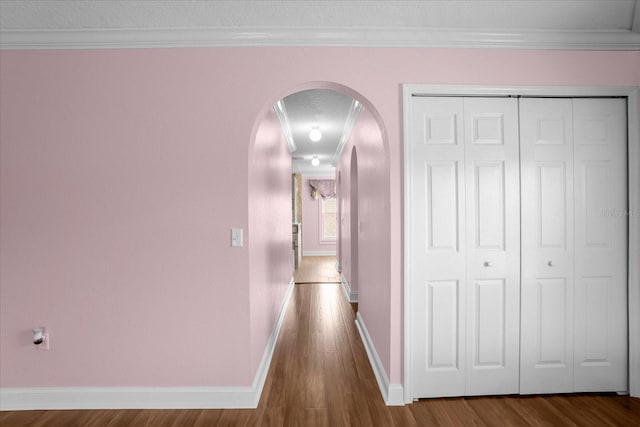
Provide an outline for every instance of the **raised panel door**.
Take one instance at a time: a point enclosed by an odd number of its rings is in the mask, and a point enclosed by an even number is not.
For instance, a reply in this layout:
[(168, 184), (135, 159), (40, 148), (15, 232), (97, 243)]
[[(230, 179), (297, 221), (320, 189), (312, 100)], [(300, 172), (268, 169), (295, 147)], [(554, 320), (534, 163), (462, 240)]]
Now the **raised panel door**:
[(573, 146), (572, 99), (547, 99), (525, 98), (520, 100), (521, 200), (521, 313), (520, 393), (524, 394), (539, 393), (572, 392), (573, 388), (573, 320), (574, 281), (573, 264)]
[(466, 221), (466, 375), (465, 395), (511, 394), (519, 391), (519, 320), (520, 286), (519, 169), (518, 102), (515, 98), (464, 98), (465, 135)]
[(413, 380), (415, 397), (463, 396), (465, 388), (465, 325), (466, 317), (465, 268), (465, 210), (463, 100), (459, 98), (413, 98), (410, 134), (412, 173), (412, 222), (410, 226), (413, 231), (411, 238), (413, 259), (411, 276), (407, 278), (413, 294)]
[(574, 391), (580, 392), (599, 391), (627, 391), (627, 257), (628, 239), (626, 112), (625, 100), (620, 99), (574, 99), (573, 104), (575, 187), (575, 311)]

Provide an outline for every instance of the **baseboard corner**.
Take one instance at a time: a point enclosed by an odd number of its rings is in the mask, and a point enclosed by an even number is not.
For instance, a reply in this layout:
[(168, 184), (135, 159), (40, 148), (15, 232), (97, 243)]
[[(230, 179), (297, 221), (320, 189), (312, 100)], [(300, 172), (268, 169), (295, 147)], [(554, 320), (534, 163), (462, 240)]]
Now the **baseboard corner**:
[(364, 321), (358, 311), (356, 318), (356, 325), (361, 337), (382, 396), (387, 406), (404, 406), (404, 392), (402, 384), (390, 384), (388, 377), (365, 325)]
[(351, 290), (350, 284), (346, 278), (343, 273), (340, 273), (340, 278), (342, 286), (343, 289), (347, 298), (350, 303), (357, 303), (358, 301), (358, 292), (356, 291)]

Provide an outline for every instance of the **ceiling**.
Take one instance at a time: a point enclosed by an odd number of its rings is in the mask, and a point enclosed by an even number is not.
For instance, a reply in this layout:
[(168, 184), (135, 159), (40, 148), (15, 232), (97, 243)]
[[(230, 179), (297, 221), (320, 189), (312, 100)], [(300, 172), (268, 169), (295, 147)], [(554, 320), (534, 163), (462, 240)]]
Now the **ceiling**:
[[(339, 151), (345, 143), (358, 112), (359, 105), (350, 97), (332, 90), (321, 89), (299, 91), (284, 98), (281, 106), (276, 106), (276, 112), (281, 107), (285, 114), (279, 114), (285, 133), (290, 138), (289, 145), (293, 150), (292, 155), (294, 172), (309, 173), (330, 173), (334, 171)], [(310, 131), (315, 128), (321, 132), (321, 139), (315, 142), (310, 139)], [(320, 163), (316, 166), (311, 165), (312, 157), (317, 157)]]
[(361, 46), (494, 47), (601, 49), (640, 50), (640, 8), (637, 0), (435, 0), (430, 1), (374, 0), (349, 1), (331, 0), (303, 1), (235, 0), (0, 0), (0, 47), (4, 49), (39, 48), (129, 47), (263, 45), (351, 45)]
[[(310, 1), (134, 0), (0, 0), (0, 49), (57, 49), (207, 46), (374, 46), (566, 49), (640, 50), (640, 0), (522, 0), (342, 1), (324, 0)], [(285, 114), (279, 117), (290, 133), (289, 143), (297, 149), (292, 153), (295, 171), (329, 172), (336, 151), (344, 141), (357, 112), (352, 99), (332, 91), (312, 90), (290, 95), (283, 100)], [(322, 140), (316, 144), (309, 141), (309, 131), (312, 126), (319, 126), (323, 134)], [(321, 165), (310, 169), (308, 156), (320, 156)]]
[(279, 1), (257, 0), (250, 1), (192, 0), (2, 0), (0, 26), (4, 29), (70, 29), (107, 28), (268, 27), (384, 27), (388, 28), (411, 27), (470, 28), (558, 30), (630, 30), (633, 24), (635, 0), (494, 0), (370, 1), (342, 1), (320, 0), (316, 1), (284, 0)]

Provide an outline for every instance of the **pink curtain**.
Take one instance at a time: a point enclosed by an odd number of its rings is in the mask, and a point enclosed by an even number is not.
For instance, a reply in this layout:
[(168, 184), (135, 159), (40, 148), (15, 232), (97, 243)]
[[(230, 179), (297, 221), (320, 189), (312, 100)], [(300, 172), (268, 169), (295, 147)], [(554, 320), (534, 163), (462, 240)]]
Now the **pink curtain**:
[(309, 184), (311, 189), (311, 196), (316, 200), (320, 198), (327, 199), (336, 198), (336, 185), (334, 179), (327, 179), (325, 180), (309, 180)]

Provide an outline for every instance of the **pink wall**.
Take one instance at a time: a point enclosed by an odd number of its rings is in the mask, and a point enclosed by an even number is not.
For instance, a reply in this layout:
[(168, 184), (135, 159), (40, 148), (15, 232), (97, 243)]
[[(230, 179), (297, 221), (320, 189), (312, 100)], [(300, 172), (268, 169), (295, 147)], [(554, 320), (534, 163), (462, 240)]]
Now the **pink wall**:
[[(358, 290), (358, 309), (376, 346), (376, 350), (381, 360), (386, 362), (385, 369), (389, 370), (392, 351), (390, 347), (391, 303), (390, 292), (390, 245), (389, 168), (382, 134), (378, 123), (370, 111), (366, 108), (361, 111), (339, 161), (339, 169), (342, 177), (340, 198), (344, 198), (346, 212), (343, 216), (343, 230), (345, 238), (343, 249), (347, 253), (342, 262), (343, 272), (349, 283), (353, 283), (352, 291)], [(351, 190), (354, 183), (351, 172), (353, 156), (357, 158), (357, 227), (352, 227)], [(357, 238), (357, 263), (351, 256), (352, 245)], [(354, 271), (357, 267), (357, 284), (354, 278)]]
[[(282, 245), (280, 231), (263, 234), (257, 247), (230, 248), (229, 229), (235, 226), (249, 231), (245, 237), (249, 243), (256, 229), (249, 217), (249, 199), (255, 197), (255, 187), (248, 180), (253, 129), (265, 106), (296, 90), (318, 86), (312, 82), (335, 82), (349, 88), (346, 93), (363, 99), (368, 110), (379, 114), (388, 168), (388, 238), (389, 262), (362, 265), (380, 272), (387, 284), (380, 294), (362, 288), (360, 308), (391, 383), (402, 383), (402, 110), (401, 87), (402, 83), (525, 85), (640, 85), (640, 52), (536, 51), (466, 49), (250, 48), (173, 49), (74, 51), (0, 51), (0, 295), (0, 387), (39, 386), (215, 386), (251, 384), (263, 341), (272, 324), (257, 330), (260, 319), (270, 320), (283, 288), (278, 272), (264, 287), (252, 281), (265, 270), (264, 247)], [(43, 325), (51, 328), (53, 349), (49, 352), (35, 351), (30, 343), (30, 328)], [(378, 153), (364, 151), (361, 175), (373, 174)], [(261, 293), (271, 295), (270, 302), (258, 307), (253, 303)], [(99, 330), (101, 339), (87, 346), (85, 336)], [(363, 219), (375, 200), (363, 197)], [(200, 339), (204, 329), (209, 339)]]
[(269, 109), (259, 123), (249, 161), (249, 228), (248, 232), (250, 252), (250, 315), (251, 337), (251, 359), (252, 375), (256, 375), (256, 370), (264, 353), (265, 347), (281, 308), (284, 297), (293, 272), (292, 234), (291, 225), (291, 154), (284, 139), (279, 122), (272, 109)]
[[(134, 52), (103, 51), (99, 52), (2, 52), (0, 121), (1, 161), (1, 347), (0, 364), (1, 386), (42, 386), (231, 385), (252, 383), (249, 360), (248, 248), (230, 248), (229, 228), (247, 228), (247, 143), (254, 119), (218, 120), (229, 113), (219, 99), (234, 96), (234, 90), (220, 86), (213, 95), (204, 85), (211, 77), (211, 68), (177, 65), (185, 52), (138, 51)], [(30, 341), (30, 328), (43, 325), (50, 329), (52, 351), (36, 351)]]
[(316, 200), (311, 196), (309, 184), (309, 179), (335, 179), (335, 175), (324, 175), (326, 176), (316, 175), (312, 176), (308, 175), (303, 175), (302, 184), (302, 249), (304, 255), (318, 255), (331, 252), (336, 253), (336, 243), (322, 242), (320, 238), (321, 237), (320, 210), (320, 200)]

